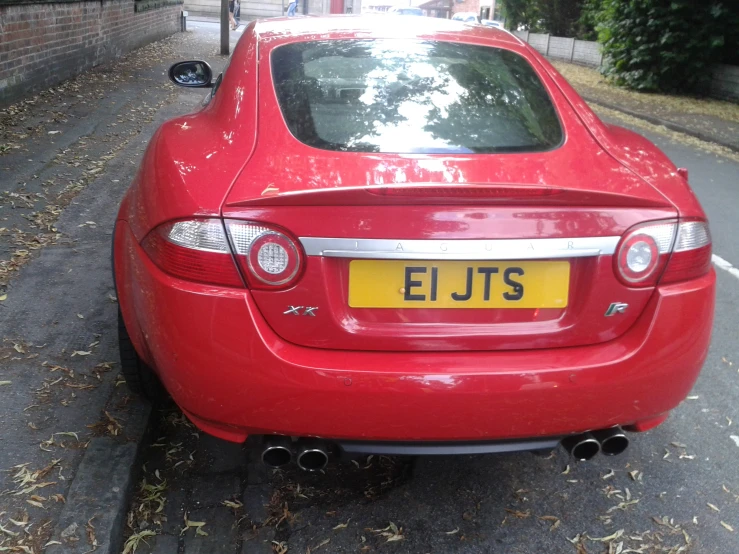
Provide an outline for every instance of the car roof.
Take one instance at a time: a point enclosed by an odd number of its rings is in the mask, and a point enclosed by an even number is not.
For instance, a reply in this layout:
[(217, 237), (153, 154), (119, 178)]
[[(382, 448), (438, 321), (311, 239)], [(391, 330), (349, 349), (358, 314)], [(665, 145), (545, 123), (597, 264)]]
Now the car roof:
[(409, 25), (407, 21), (387, 17), (384, 13), (374, 15), (343, 15), (312, 17), (283, 17), (256, 21), (254, 31), (260, 40), (276, 40), (287, 42), (315, 39), (319, 35), (321, 39), (354, 38), (387, 38), (428, 39), (436, 35), (441, 39), (453, 38), (457, 40), (478, 42), (485, 39), (504, 44), (520, 46), (524, 44), (521, 40), (511, 34), (494, 27), (485, 27), (447, 19), (427, 17), (419, 18)]

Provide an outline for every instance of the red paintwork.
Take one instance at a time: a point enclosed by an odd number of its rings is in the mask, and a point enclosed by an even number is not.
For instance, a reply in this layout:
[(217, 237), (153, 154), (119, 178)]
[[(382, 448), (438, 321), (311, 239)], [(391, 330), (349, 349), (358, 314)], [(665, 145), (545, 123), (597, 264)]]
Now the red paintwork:
[[(572, 260), (570, 304), (565, 310), (352, 310), (346, 303), (348, 259), (308, 258), (304, 273), (295, 287), (280, 291), (220, 287), (179, 280), (160, 271), (140, 246), (154, 227), (177, 218), (220, 217), (266, 222), (284, 228), (294, 236), (417, 239), (591, 237), (620, 235), (643, 221), (705, 216), (685, 179), (656, 147), (631, 131), (603, 124), (548, 62), (512, 35), (498, 30), (418, 17), (409, 26), (404, 18), (344, 18), (283, 18), (249, 25), (238, 43), (218, 93), (202, 111), (166, 122), (153, 137), (134, 182), (121, 207), (116, 228), (114, 258), (119, 301), (125, 324), (140, 355), (154, 368), (175, 400), (202, 429), (237, 442), (253, 432), (354, 439), (415, 440), (502, 439), (564, 434), (621, 424), (640, 431), (658, 422), (687, 395), (707, 354), (713, 314), (715, 277), (713, 272), (687, 282), (631, 289), (615, 278), (611, 256)], [(566, 137), (562, 147), (546, 153), (478, 155), (405, 155), (328, 152), (303, 145), (286, 130), (271, 84), (269, 58), (272, 48), (291, 41), (358, 37), (440, 39), (509, 48), (530, 60), (557, 107)], [(563, 193), (518, 201), (428, 202), (421, 199), (367, 193), (362, 186), (423, 184), (546, 185)], [(295, 320), (282, 316), (287, 305), (320, 305), (319, 317)], [(612, 319), (602, 316), (611, 302), (628, 302), (630, 311)]]

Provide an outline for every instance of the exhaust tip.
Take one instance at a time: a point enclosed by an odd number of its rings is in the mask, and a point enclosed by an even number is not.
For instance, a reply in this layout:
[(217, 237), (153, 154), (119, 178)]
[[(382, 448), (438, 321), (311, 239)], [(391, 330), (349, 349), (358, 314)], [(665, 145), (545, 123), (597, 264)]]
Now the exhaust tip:
[(262, 454), (262, 462), (267, 466), (273, 468), (279, 468), (289, 464), (292, 458), (292, 454), (289, 449), (281, 446), (266, 447)]
[(596, 432), (593, 434), (600, 443), (602, 451), (604, 455), (613, 456), (623, 453), (629, 446), (629, 440), (623, 431), (618, 427), (617, 427)]
[(600, 443), (589, 433), (566, 438), (562, 444), (570, 453), (572, 457), (579, 461), (588, 461), (597, 455), (601, 449)]
[(282, 467), (290, 463), (292, 459), (292, 441), (287, 437), (273, 436), (265, 439), (261, 458), (264, 465), (274, 469)]
[(325, 468), (328, 463), (328, 453), (323, 444), (316, 442), (307, 442), (302, 444), (298, 448), (297, 465), (303, 470), (311, 472), (319, 471)]

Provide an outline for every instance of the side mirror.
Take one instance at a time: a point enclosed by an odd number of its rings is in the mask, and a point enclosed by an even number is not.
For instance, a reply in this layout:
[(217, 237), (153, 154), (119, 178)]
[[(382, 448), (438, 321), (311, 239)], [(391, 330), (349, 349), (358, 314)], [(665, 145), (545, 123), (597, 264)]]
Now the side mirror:
[(184, 87), (194, 87), (207, 88), (212, 87), (212, 81), (213, 73), (209, 64), (204, 61), (193, 60), (179, 62), (172, 65), (169, 70), (169, 77), (176, 85)]

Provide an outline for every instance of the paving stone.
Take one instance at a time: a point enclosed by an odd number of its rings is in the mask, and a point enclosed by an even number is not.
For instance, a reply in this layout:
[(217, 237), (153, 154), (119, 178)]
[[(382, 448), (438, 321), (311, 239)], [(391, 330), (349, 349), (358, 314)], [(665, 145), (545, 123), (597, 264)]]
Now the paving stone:
[(192, 485), (192, 491), (190, 497), (190, 510), (211, 507), (215, 507), (222, 506), (223, 501), (231, 499), (238, 499), (241, 495), (241, 478), (237, 475), (221, 475), (217, 476), (210, 476), (196, 479)]
[(206, 474), (220, 473), (241, 471), (246, 466), (246, 459), (243, 445), (222, 440), (212, 436), (202, 433), (198, 444), (198, 448), (195, 457), (197, 471)]
[(274, 528), (270, 527), (256, 529), (256, 532), (250, 531), (243, 535), (240, 554), (273, 554), (272, 541), (275, 535)]
[(175, 485), (168, 488), (164, 495), (166, 499), (164, 513), (166, 520), (162, 525), (161, 532), (165, 534), (179, 535), (180, 532), (184, 525), (184, 514), (187, 508), (187, 491), (184, 485)]
[(201, 528), (208, 536), (198, 535), (193, 527), (184, 533), (184, 554), (216, 554), (233, 552), (239, 540), (239, 534), (236, 517), (230, 509), (222, 506), (193, 510), (187, 515), (190, 521), (207, 523)]
[(179, 537), (175, 535), (157, 535), (159, 536), (147, 540), (150, 546), (146, 548), (139, 547), (136, 553), (147, 554), (179, 554)]
[(134, 484), (138, 444), (122, 444), (111, 438), (96, 438), (90, 442), (71, 487), (64, 509), (61, 513), (54, 537), (60, 538), (63, 544), (50, 546), (46, 551), (50, 554), (69, 554), (77, 552), (89, 552), (91, 547), (86, 527), (91, 521), (100, 552), (114, 552), (121, 541), (129, 496)]
[(269, 504), (272, 493), (272, 487), (268, 484), (255, 485), (247, 486), (243, 495), (242, 500), (247, 518), (254, 524), (260, 524), (267, 520), (269, 514), (268, 513), (267, 505)]

